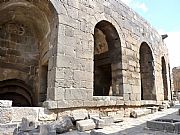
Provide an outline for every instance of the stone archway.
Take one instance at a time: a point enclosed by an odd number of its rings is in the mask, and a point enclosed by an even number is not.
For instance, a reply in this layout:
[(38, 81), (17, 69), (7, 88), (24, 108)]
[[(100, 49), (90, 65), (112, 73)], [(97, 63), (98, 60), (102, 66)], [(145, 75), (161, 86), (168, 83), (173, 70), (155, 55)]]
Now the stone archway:
[(168, 100), (168, 91), (167, 78), (167, 72), (165, 58), (163, 57), (161, 58), (162, 70), (162, 74), (163, 86), (164, 96), (164, 100)]
[(34, 100), (33, 98), (32, 89), (31, 87), (26, 85), (26, 83), (20, 80), (4, 80), (6, 81), (1, 81), (0, 84), (0, 100), (12, 100), (13, 102), (12, 106), (22, 106), (26, 107), (29, 106), (33, 106), (33, 100)]
[[(32, 86), (31, 92), (34, 98), (32, 105), (37, 106), (41, 103), (46, 100), (47, 89), (48, 81), (48, 64), (50, 57), (52, 57), (51, 49), (56, 46), (57, 42), (58, 24), (58, 16), (51, 2), (42, 0), (37, 1), (19, 0), (5, 0), (2, 2), (0, 2), (0, 68), (5, 72), (1, 74), (6, 74), (7, 70), (12, 70), (13, 72), (18, 71), (23, 72), (24, 76), (24, 80), (19, 80), (25, 82), (25, 85)], [(11, 87), (7, 86), (5, 89), (13, 92), (7, 92), (5, 93), (14, 93)], [(13, 85), (16, 90), (23, 91), (21, 87)], [(18, 78), (14, 78), (9, 76), (7, 77), (13, 79), (11, 80), (15, 80)], [(3, 81), (6, 81), (6, 77), (0, 79)], [(17, 77), (18, 75), (12, 75)], [(19, 97), (19, 95), (16, 96)]]
[(112, 24), (107, 21), (100, 21), (100, 22), (96, 24), (94, 32), (94, 91), (93, 95), (96, 96), (107, 96), (111, 95), (118, 96), (122, 96), (123, 92), (122, 85), (122, 59), (121, 54), (122, 56), (121, 49), (121, 44), (119, 36), (115, 28)]
[(155, 84), (154, 67), (154, 63), (151, 49), (150, 48), (147, 43), (143, 42), (140, 47), (140, 53), (139, 51), (140, 59), (140, 66), (141, 82), (141, 99), (144, 100), (156, 100)]

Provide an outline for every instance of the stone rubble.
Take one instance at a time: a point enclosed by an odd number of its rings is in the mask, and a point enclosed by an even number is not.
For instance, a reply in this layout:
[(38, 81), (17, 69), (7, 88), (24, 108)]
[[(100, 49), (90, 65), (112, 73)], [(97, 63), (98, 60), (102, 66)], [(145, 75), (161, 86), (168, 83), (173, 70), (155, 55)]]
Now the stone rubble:
[(80, 131), (86, 131), (94, 129), (96, 126), (93, 120), (92, 119), (89, 119), (85, 120), (81, 120), (76, 122), (76, 128)]
[(144, 115), (150, 114), (152, 112), (151, 109), (135, 109), (137, 110), (133, 110), (130, 114), (130, 117), (136, 118)]
[[(55, 135), (59, 134), (66, 135), (121, 135), (125, 132), (121, 131), (127, 129), (127, 132), (131, 132), (128, 129), (130, 125), (134, 125), (133, 126), (141, 124), (145, 120), (152, 120), (152, 118), (159, 118), (160, 116), (159, 114), (161, 113), (168, 116), (167, 113), (170, 114), (175, 112), (173, 109), (166, 109), (163, 111), (155, 112), (148, 115), (144, 115), (140, 117), (138, 117), (138, 119), (128, 117), (126, 118), (122, 118), (122, 120), (117, 123), (113, 121), (112, 117), (106, 116), (96, 116), (89, 118), (84, 119), (86, 120), (78, 120), (74, 122), (72, 115), (67, 116), (65, 117), (61, 117), (57, 120), (53, 122), (46, 123), (37, 123), (32, 121), (25, 118), (23, 118), (21, 124), (10, 124), (7, 126), (0, 126), (0, 134), (2, 130), (3, 131), (11, 129), (11, 130), (16, 128), (13, 135)], [(171, 132), (175, 129), (178, 133), (180, 131), (179, 124), (177, 123), (172, 126), (167, 123), (166, 125), (161, 128), (166, 130), (166, 131)], [(175, 116), (176, 117), (172, 117), (172, 119), (176, 119), (180, 118), (178, 114), (178, 110), (177, 108)], [(147, 127), (146, 131), (145, 131), (141, 129), (141, 132), (155, 132), (153, 131), (148, 131), (151, 129)], [(162, 129), (160, 132), (164, 132)], [(136, 132), (141, 133), (137, 130)], [(142, 110), (146, 110), (147, 109), (142, 109)], [(151, 113), (151, 109), (149, 109)], [(7, 132), (3, 132), (1, 133), (5, 133)], [(91, 113), (87, 114), (90, 115)], [(161, 127), (157, 128), (160, 129)], [(157, 127), (157, 125), (154, 126)], [(138, 109), (133, 109), (136, 110)]]
[(104, 127), (105, 125), (105, 121), (101, 119), (98, 117), (92, 117), (91, 119), (93, 120), (96, 126), (95, 127), (96, 129), (100, 129)]

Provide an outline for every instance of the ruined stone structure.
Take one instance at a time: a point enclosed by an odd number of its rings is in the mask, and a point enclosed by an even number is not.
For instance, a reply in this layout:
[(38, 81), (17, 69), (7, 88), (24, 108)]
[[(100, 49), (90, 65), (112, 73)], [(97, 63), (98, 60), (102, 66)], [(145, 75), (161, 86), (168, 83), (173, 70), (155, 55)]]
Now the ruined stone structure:
[(172, 92), (174, 92), (174, 96), (178, 97), (178, 92), (180, 92), (180, 67), (175, 67), (172, 69), (173, 83), (174, 87), (174, 91)]
[(73, 108), (106, 107), (125, 107), (135, 106), (139, 107), (143, 105), (162, 104), (163, 101), (171, 99), (169, 71), (169, 65), (167, 48), (163, 41), (162, 37), (141, 17), (119, 0), (37, 0), (1, 0), (0, 3), (0, 93), (0, 99), (6, 99), (13, 100), (13, 106), (42, 106), (42, 104), (49, 109)]

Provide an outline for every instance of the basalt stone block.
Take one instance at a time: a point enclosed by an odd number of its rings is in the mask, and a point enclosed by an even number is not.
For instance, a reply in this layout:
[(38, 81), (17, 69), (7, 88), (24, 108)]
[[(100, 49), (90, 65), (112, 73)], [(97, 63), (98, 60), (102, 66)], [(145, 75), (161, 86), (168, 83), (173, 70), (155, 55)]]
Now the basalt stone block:
[(146, 125), (147, 123), (147, 128), (154, 130), (164, 131), (162, 130), (164, 130), (164, 126), (163, 122), (157, 121), (147, 121)]
[(114, 121), (113, 117), (107, 117), (109, 116), (105, 117), (107, 116), (103, 117), (99, 117), (104, 121), (104, 126), (108, 126), (113, 124), (114, 122)]
[(54, 129), (57, 131), (55, 132), (60, 134), (66, 132), (67, 132), (72, 129), (73, 129), (74, 126), (70, 117), (66, 116), (64, 117), (63, 118), (56, 121), (50, 124), (53, 130)]
[(84, 120), (78, 121), (76, 122), (76, 126), (79, 131), (88, 131), (95, 128), (96, 126), (93, 120), (91, 119), (86, 119), (88, 120)]
[(151, 110), (151, 113), (154, 113), (158, 111), (158, 107), (148, 107), (146, 108)]
[(166, 131), (172, 133), (177, 132), (175, 133), (180, 133), (180, 122), (179, 120), (169, 119), (156, 119), (158, 120), (147, 121), (147, 127), (153, 130)]
[(136, 118), (141, 116), (146, 115), (151, 113), (151, 110), (149, 109), (137, 109), (130, 112), (130, 117)]
[(104, 128), (105, 123), (106, 122), (98, 117), (92, 117), (91, 119), (93, 120), (96, 125), (96, 127), (94, 128), (99, 129)]
[(178, 133), (179, 135), (180, 131), (180, 122), (177, 122), (174, 124), (175, 128), (175, 133)]
[(30, 131), (34, 129), (35, 129), (35, 122), (31, 121), (27, 120), (29, 119), (24, 118), (23, 117), (22, 122), (20, 126), (20, 130), (19, 128), (20, 131), (26, 131), (24, 132), (29, 131)]
[(170, 123), (166, 122), (168, 123), (164, 123), (164, 130), (168, 132), (173, 133), (175, 131), (175, 127), (174, 123)]
[(40, 131), (38, 135), (56, 135), (56, 131), (52, 126), (48, 125), (40, 125)]

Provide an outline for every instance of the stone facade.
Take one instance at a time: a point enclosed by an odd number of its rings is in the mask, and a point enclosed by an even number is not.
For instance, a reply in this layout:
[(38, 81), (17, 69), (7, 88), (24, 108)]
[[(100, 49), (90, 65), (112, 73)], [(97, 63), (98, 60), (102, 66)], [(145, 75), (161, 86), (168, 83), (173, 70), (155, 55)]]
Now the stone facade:
[(139, 106), (149, 104), (162, 104), (163, 100), (171, 100), (169, 69), (169, 64), (167, 48), (161, 36), (151, 27), (149, 23), (120, 1), (114, 0), (43, 0), (36, 1), (17, 0), (5, 0), (0, 2), (0, 70), (2, 75), (0, 77), (0, 89), (3, 89), (0, 93), (0, 99), (12, 99), (15, 106), (39, 106), (43, 103), (49, 109), (54, 109), (80, 107), (131, 106)]
[(174, 96), (175, 96), (179, 97), (178, 92), (180, 92), (180, 67), (175, 67), (172, 69), (172, 73), (173, 81), (174, 90), (173, 93), (174, 91)]

